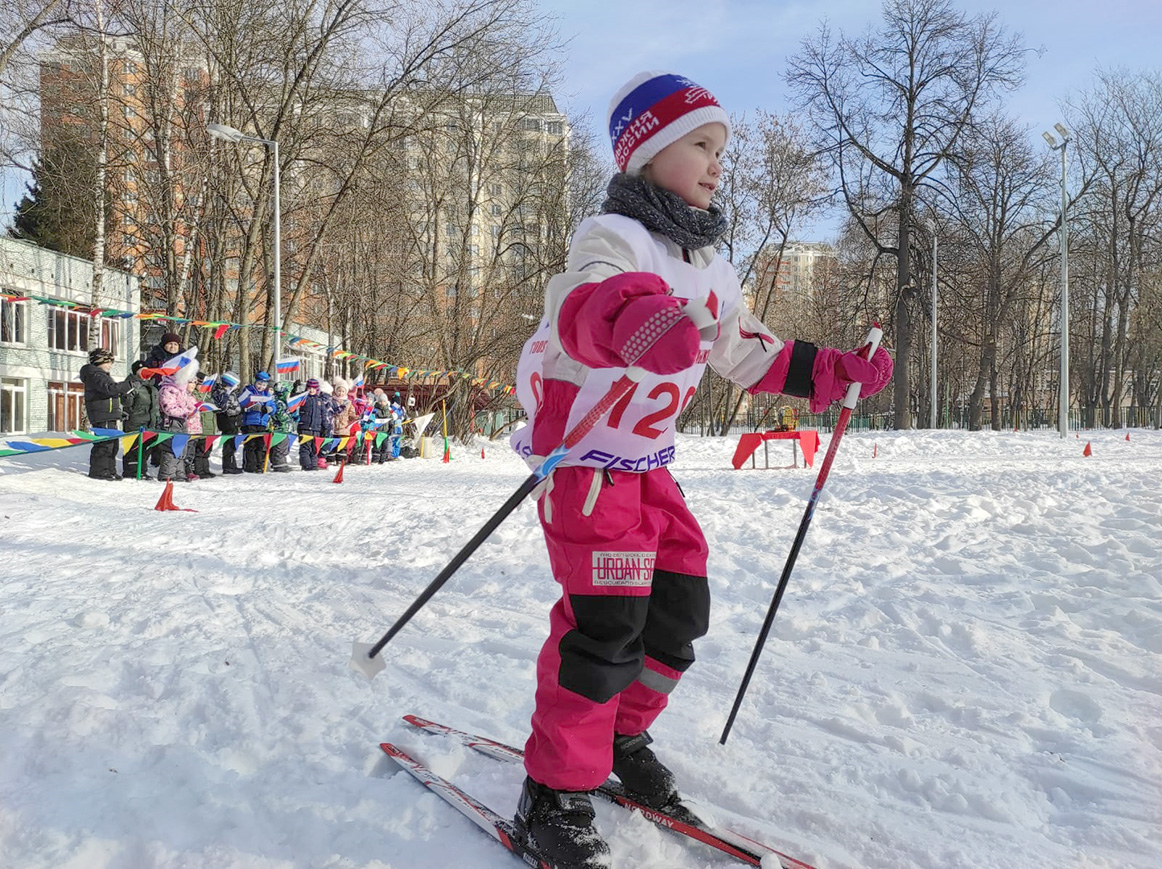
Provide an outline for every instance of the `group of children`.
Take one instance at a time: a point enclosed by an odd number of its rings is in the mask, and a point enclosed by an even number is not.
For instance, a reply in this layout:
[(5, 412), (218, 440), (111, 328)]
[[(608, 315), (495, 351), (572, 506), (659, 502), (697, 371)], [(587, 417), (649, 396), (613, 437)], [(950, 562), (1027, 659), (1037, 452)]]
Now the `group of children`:
[[(335, 461), (387, 462), (400, 457), (405, 416), (398, 391), (391, 398), (380, 388), (365, 396), (338, 376), (328, 384), (316, 380), (274, 383), (268, 373), (260, 370), (250, 384), (241, 387), (238, 377), (229, 372), (207, 379), (199, 370), (195, 350), (182, 350), (179, 335), (167, 333), (146, 359), (134, 362), (130, 375), (119, 384), (108, 373), (112, 357), (106, 350), (95, 350), (83, 370), (90, 423), (95, 427), (114, 427), (119, 420), (126, 432), (145, 430), (174, 434), (203, 435), (203, 413), (213, 412), (222, 443), (222, 472), (226, 474), (288, 472), (291, 443), (302, 439), (298, 458), (302, 470), (318, 470)], [(157, 479), (164, 481), (191, 481), (217, 476), (210, 469), (207, 440), (193, 436), (175, 451), (173, 437), (150, 449), (128, 449), (123, 457), (122, 476), (115, 473), (116, 440), (94, 445), (89, 476), (102, 479), (149, 478), (147, 467), (138, 467), (139, 460), (149, 459), (158, 467)], [(235, 437), (244, 435), (240, 467)], [(335, 439), (351, 437), (341, 452)], [(282, 439), (249, 436), (284, 433)], [(88, 402), (91, 382), (93, 400)]]

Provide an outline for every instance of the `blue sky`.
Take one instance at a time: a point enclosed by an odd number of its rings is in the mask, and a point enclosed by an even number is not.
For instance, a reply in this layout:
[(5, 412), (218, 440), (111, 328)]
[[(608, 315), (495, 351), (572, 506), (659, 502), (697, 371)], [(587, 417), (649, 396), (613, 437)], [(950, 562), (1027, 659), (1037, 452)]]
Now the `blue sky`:
[[(541, 0), (541, 7), (559, 17), (560, 36), (571, 39), (564, 67), (563, 102), (571, 116), (588, 111), (595, 131), (604, 128), (608, 97), (633, 74), (644, 69), (670, 69), (688, 76), (710, 89), (730, 113), (756, 108), (782, 112), (790, 108), (783, 76), (788, 58), (797, 52), (803, 39), (815, 34), (822, 19), (827, 16), (833, 29), (858, 34), (878, 20), (881, 4), (872, 0), (829, 0), (825, 2), (796, 2), (792, 0)], [(999, 19), (1010, 31), (1021, 32), (1029, 49), (1026, 85), (1008, 98), (1009, 112), (1031, 127), (1035, 137), (1061, 119), (1060, 101), (1089, 85), (1095, 68), (1159, 68), (1159, 36), (1162, 32), (1162, 0), (1010, 0), (1001, 10), (998, 3), (960, 0), (958, 7), (969, 13), (999, 11)]]
[[(557, 17), (560, 35), (569, 41), (563, 61), (564, 83), (558, 98), (572, 117), (587, 112), (595, 132), (604, 128), (606, 107), (611, 94), (636, 71), (658, 68), (675, 70), (708, 87), (731, 113), (756, 108), (782, 112), (789, 108), (783, 76), (787, 60), (826, 16), (837, 31), (860, 32), (878, 19), (880, 3), (875, 0), (828, 0), (822, 3), (799, 0), (540, 0), (540, 8)], [(1162, 32), (1162, 0), (1010, 0), (998, 17), (1010, 30), (1021, 32), (1029, 49), (1026, 86), (1008, 98), (1009, 111), (1031, 127), (1033, 137), (1060, 119), (1059, 101), (1089, 84), (1095, 67), (1159, 68), (1159, 36)], [(23, 180), (0, 174), (0, 216), (8, 218), (13, 202), (23, 192)], [(978, 0), (960, 0), (959, 7), (971, 13), (997, 10), (997, 4)]]

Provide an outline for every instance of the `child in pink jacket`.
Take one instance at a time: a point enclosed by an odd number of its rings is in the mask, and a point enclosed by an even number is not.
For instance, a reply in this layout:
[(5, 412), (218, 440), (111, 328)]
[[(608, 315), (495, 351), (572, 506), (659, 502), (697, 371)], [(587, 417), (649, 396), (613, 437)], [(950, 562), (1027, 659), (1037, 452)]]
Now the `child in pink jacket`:
[[(753, 393), (767, 392), (809, 397), (814, 412), (843, 397), (850, 382), (863, 382), (862, 395), (877, 393), (890, 380), (891, 360), (881, 349), (869, 362), (852, 353), (776, 338), (745, 306), (735, 269), (716, 252), (727, 219), (710, 201), (722, 177), (720, 159), (730, 134), (729, 118), (710, 92), (686, 78), (662, 71), (636, 75), (611, 100), (608, 127), (619, 173), (611, 180), (602, 214), (583, 221), (573, 238), (565, 272), (549, 281), (542, 325), (525, 346), (518, 368), (518, 395), (532, 422), (512, 436), (514, 448), (531, 462), (550, 453), (632, 362), (650, 373), (557, 465), (539, 502), (539, 515), (561, 597), (550, 613), (550, 634), (538, 658), (536, 701), (516, 822), (519, 834), (561, 866), (606, 866), (609, 848), (595, 828), (588, 793), (613, 772), (637, 799), (656, 808), (674, 807), (679, 799), (674, 777), (649, 748), (649, 728), (694, 658), (693, 643), (708, 630), (707, 543), (669, 471), (677, 416), (694, 395), (706, 365)], [(682, 312), (686, 300), (699, 300), (718, 315), (718, 327), (701, 332)]]
[[(159, 402), (162, 430), (180, 435), (201, 432), (200, 420), (197, 415), (197, 400), (190, 387), (199, 363), (192, 362), (173, 374), (163, 377), (159, 391)], [(192, 455), (193, 441), (186, 441), (179, 454), (174, 452), (172, 439), (161, 446), (158, 479), (162, 481), (193, 481), (197, 479), (196, 475), (187, 473), (187, 466)], [(191, 431), (191, 420), (196, 431)]]

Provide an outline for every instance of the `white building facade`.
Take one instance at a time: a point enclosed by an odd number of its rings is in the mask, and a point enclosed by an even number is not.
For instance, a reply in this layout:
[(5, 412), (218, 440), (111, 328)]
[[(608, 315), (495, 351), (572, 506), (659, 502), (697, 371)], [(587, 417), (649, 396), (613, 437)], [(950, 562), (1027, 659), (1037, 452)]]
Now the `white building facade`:
[[(88, 361), (91, 316), (93, 269), (91, 261), (55, 252), (24, 241), (0, 237), (0, 303), (0, 436), (50, 431), (66, 431), (85, 427), (83, 391), (78, 372)], [(127, 376), (131, 362), (139, 356), (138, 320), (126, 316), (100, 315), (101, 326), (99, 344), (112, 352), (115, 360), (110, 373), (117, 381)], [(134, 314), (140, 313), (140, 287), (138, 278), (126, 272), (105, 268), (98, 308)], [(75, 307), (51, 302), (75, 303)]]

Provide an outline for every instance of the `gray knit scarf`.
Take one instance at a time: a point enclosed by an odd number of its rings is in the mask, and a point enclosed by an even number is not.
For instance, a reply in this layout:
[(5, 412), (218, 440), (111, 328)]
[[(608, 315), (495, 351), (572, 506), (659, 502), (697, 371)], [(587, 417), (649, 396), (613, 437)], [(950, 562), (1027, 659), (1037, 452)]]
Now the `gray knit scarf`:
[(623, 215), (639, 221), (650, 231), (665, 236), (684, 249), (695, 249), (717, 244), (727, 229), (727, 218), (721, 210), (713, 206), (706, 211), (690, 206), (677, 194), (651, 184), (639, 175), (620, 173), (613, 176), (607, 188), (607, 197), (602, 207), (602, 212)]

